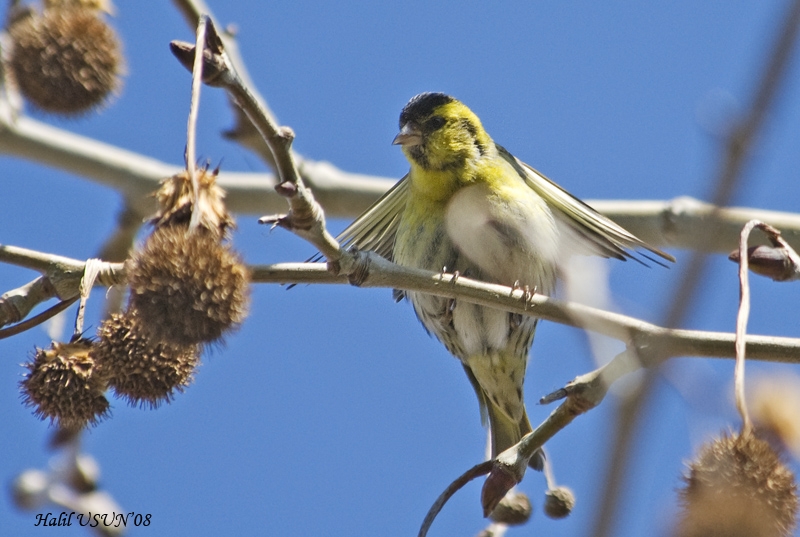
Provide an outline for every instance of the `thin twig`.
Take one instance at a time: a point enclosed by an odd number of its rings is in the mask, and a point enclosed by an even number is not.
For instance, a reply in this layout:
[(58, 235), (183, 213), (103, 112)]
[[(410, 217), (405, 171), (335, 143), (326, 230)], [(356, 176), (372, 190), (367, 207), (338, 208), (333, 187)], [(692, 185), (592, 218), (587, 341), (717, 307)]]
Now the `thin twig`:
[[(234, 68), (246, 86), (250, 88), (256, 96), (267, 116), (271, 118), (273, 123), (278, 124), (274, 114), (258, 91), (249, 74), (247, 67), (240, 54), (237, 42), (232, 33), (225, 29), (219, 32), (219, 36)], [(176, 7), (184, 17), (189, 27), (194, 30), (198, 23), (198, 19), (203, 15), (208, 16), (216, 28), (225, 28), (214, 15), (210, 7), (203, 0), (172, 0)]]
[[(240, 54), (237, 41), (233, 31), (223, 27), (215, 17), (206, 3), (201, 0), (172, 0), (184, 17), (188, 25), (192, 28), (196, 27), (197, 21), (202, 14), (208, 15), (216, 27), (222, 29), (219, 33), (220, 38), (233, 67), (243, 81), (245, 86), (251, 89), (256, 99), (260, 102), (266, 116), (271, 118), (272, 123), (278, 124), (278, 120), (258, 90), (249, 74), (246, 64)], [(235, 127), (222, 133), (224, 137), (239, 143), (249, 150), (253, 151), (272, 169), (276, 168), (273, 152), (258, 133), (248, 116), (231, 101), (235, 116)], [(300, 158), (296, 156), (296, 160), (300, 162)]]
[(80, 282), (79, 295), (80, 300), (73, 335), (73, 340), (79, 339), (83, 333), (85, 306), (99, 273), (103, 266), (103, 262), (98, 259), (90, 259), (85, 262), (84, 274)]
[(747, 409), (745, 397), (745, 374), (746, 330), (750, 309), (750, 292), (748, 276), (748, 259), (747, 252), (749, 235), (753, 229), (763, 224), (758, 221), (754, 220), (747, 223), (742, 230), (739, 245), (739, 285), (740, 297), (736, 323), (735, 344), (736, 351), (734, 379), (735, 383), (735, 400), (737, 409), (743, 422), (741, 435), (749, 434), (752, 430), (753, 426)]
[[(177, 41), (171, 42), (171, 50), (183, 65), (187, 67), (200, 56), (204, 62), (204, 82), (210, 85), (224, 88), (228, 94), (245, 113), (269, 146), (273, 154), (280, 181), (275, 188), (278, 193), (286, 198), (290, 207), (289, 214), (262, 217), (259, 222), (283, 227), (297, 234), (314, 245), (332, 262), (341, 262), (350, 258), (327, 229), (323, 210), (301, 178), (291, 146), (294, 139), (294, 133), (290, 128), (278, 126), (267, 111), (258, 95), (254, 94), (238, 75), (225, 51), (224, 46), (213, 24), (209, 23), (207, 28), (209, 43), (213, 42), (215, 47), (206, 54), (198, 54), (193, 45)], [(343, 271), (348, 272), (349, 267), (345, 266)]]
[(508, 491), (522, 481), (531, 459), (544, 444), (573, 421), (577, 417), (598, 405), (607, 390), (607, 385), (598, 390), (594, 383), (585, 390), (575, 390), (539, 425), (530, 433), (524, 436), (519, 443), (498, 455), (493, 461), (492, 470), (483, 486), (481, 498), (484, 516), (490, 514)]
[[(555, 489), (557, 485), (555, 478), (554, 472), (552, 467), (552, 463), (546, 452), (545, 453), (543, 459), (543, 472), (545, 477), (546, 483), (548, 490)], [(545, 450), (544, 445), (539, 449)]]
[(472, 467), (456, 479), (445, 489), (431, 506), (422, 523), (417, 537), (425, 537), (427, 534), (432, 524), (447, 502), (454, 494), (469, 482), (481, 476), (488, 474), (492, 468), (493, 461), (485, 461)]
[(14, 246), (0, 244), (0, 262), (35, 270), (43, 274), (54, 270), (63, 271), (70, 269), (73, 271), (83, 270), (84, 262), (74, 259)]
[(202, 84), (203, 58), (206, 40), (206, 29), (209, 20), (207, 16), (200, 16), (197, 23), (195, 50), (200, 51), (195, 56), (192, 72), (191, 97), (190, 111), (188, 116), (187, 125), (186, 166), (192, 183), (193, 195), (193, 209), (190, 221), (189, 229), (194, 230), (199, 223), (200, 212), (197, 208), (199, 199), (199, 181), (196, 168), (196, 128), (199, 111), (200, 96)]
[(1, 327), (24, 320), (28, 315), (37, 305), (57, 296), (56, 290), (47, 277), (41, 276), (32, 281), (15, 289), (9, 291), (0, 296), (0, 327)]
[(63, 311), (78, 300), (78, 296), (62, 301), (41, 313), (17, 324), (0, 330), (0, 339), (4, 339), (21, 333), (37, 326), (48, 320)]
[[(594, 380), (585, 384), (583, 390), (572, 390), (566, 400), (561, 404), (538, 426), (534, 430), (523, 437), (520, 442), (498, 455), (495, 459), (484, 462), (470, 469), (447, 487), (430, 509), (424, 520), (422, 527), (426, 532), (448, 499), (468, 481), (486, 473), (485, 464), (489, 468), (487, 480), (483, 484), (481, 499), (483, 506), (484, 516), (488, 516), (511, 489), (522, 481), (530, 460), (539, 449), (551, 438), (568, 425), (578, 416), (599, 404), (607, 390), (606, 380), (610, 384), (614, 379), (603, 378), (603, 382), (596, 382), (602, 378), (602, 368), (586, 377), (593, 376)], [(547, 478), (549, 489), (555, 482), (551, 473)], [(549, 471), (545, 465), (545, 472)], [(424, 535), (421, 529), (420, 535)]]

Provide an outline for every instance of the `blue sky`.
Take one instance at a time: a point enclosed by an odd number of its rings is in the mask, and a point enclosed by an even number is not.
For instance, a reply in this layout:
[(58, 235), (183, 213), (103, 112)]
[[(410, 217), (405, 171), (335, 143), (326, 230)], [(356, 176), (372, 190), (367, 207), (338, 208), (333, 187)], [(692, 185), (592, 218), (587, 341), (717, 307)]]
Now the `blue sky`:
[[(477, 1), (435, 6), (425, 2), (210, 2), (218, 20), (238, 26), (240, 48), (254, 80), (281, 122), (296, 130), (296, 151), (349, 171), (400, 178), (408, 167), (399, 149), (391, 145), (402, 105), (420, 91), (445, 91), (475, 110), (494, 139), (583, 199), (670, 199), (684, 195), (706, 197), (720, 160), (719, 127), (746, 107), (786, 2), (511, 2), (496, 8)], [(226, 345), (205, 356), (194, 385), (171, 404), (154, 411), (129, 408), (123, 401), (113, 401), (113, 417), (87, 433), (83, 446), (102, 466), (102, 484), (126, 510), (153, 514), (151, 527), (131, 530), (130, 535), (414, 535), (430, 504), (451, 480), (482, 459), (484, 440), (476, 401), (458, 363), (419, 326), (408, 303), (394, 304), (390, 292), (346, 286), (254, 287), (250, 317)], [(732, 401), (732, 361), (674, 359), (657, 383), (653, 408), (640, 435), (616, 535), (668, 534), (684, 464), (700, 444), (723, 429), (739, 427)], [(182, 161), (190, 79), (168, 52), (169, 40), (194, 38), (170, 2), (119, 2), (115, 21), (127, 52), (128, 72), (122, 94), (101, 114), (75, 120), (58, 120), (33, 112), (33, 117), (179, 166)], [(0, 187), (0, 242), (83, 259), (93, 257), (113, 228), (122, 199), (114, 190), (4, 154)], [(605, 466), (615, 400), (611, 399), (575, 421), (547, 445), (558, 482), (574, 489), (578, 502), (571, 518), (555, 522), (542, 516), (544, 479), (530, 472), (521, 486), (535, 504), (533, 522), (509, 535), (589, 535), (596, 506), (605, 489)], [(796, 212), (800, 193), (800, 55), (796, 55), (746, 172), (737, 205)], [(0, 343), (0, 483), (8, 483), (23, 469), (48, 465), (48, 427), (20, 404), (17, 385), (30, 350), (50, 343), (44, 330), (36, 329)], [(534, 401), (594, 366), (584, 334), (574, 329), (543, 322), (536, 337), (525, 391), (532, 422), (539, 423), (551, 410)], [(675, 250), (679, 263), (670, 270), (611, 262), (611, 289), (619, 311), (658, 322), (682, 273), (687, 253)], [(203, 90), (197, 154), (230, 171), (264, 171), (258, 158), (219, 136), (234, 120), (220, 90)], [(733, 331), (738, 293), (735, 265), (716, 256), (685, 327)], [(256, 215), (239, 215), (234, 244), (250, 264), (305, 260), (314, 249), (285, 231), (259, 228)], [(796, 335), (799, 289), (755, 278), (751, 333)], [(482, 527), (478, 483), (471, 484), (450, 502), (434, 525), (431, 535), (475, 535)], [(35, 512), (15, 511), (6, 493), (0, 501), (0, 526), (7, 535), (37, 535)], [(35, 278), (31, 271), (0, 265), (1, 293)], [(104, 292), (96, 288), (89, 305), (89, 328), (98, 325)], [(749, 373), (796, 373), (791, 366), (752, 365)], [(86, 535), (82, 528), (59, 528), (58, 535)], [(348, 222), (332, 220), (329, 227), (338, 232)]]

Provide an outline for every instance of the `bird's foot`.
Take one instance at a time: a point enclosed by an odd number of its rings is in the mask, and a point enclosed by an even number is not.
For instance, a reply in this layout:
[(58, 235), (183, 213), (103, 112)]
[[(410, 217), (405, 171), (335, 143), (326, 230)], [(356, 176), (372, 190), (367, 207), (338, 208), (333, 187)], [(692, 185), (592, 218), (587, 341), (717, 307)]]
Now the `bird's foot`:
[(524, 303), (526, 310), (529, 303), (537, 291), (537, 287), (535, 285), (532, 290), (529, 285), (522, 285), (520, 281), (516, 280), (512, 286), (511, 297), (517, 291), (522, 291), (521, 299)]

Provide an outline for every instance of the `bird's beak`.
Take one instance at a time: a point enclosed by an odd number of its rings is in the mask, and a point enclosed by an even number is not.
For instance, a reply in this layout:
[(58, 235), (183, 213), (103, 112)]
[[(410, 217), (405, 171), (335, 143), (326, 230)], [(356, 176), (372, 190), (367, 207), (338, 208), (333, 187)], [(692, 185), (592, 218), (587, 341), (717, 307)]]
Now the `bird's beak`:
[(400, 131), (394, 139), (392, 143), (394, 145), (409, 146), (416, 146), (422, 144), (422, 134), (418, 126), (411, 122), (404, 124)]

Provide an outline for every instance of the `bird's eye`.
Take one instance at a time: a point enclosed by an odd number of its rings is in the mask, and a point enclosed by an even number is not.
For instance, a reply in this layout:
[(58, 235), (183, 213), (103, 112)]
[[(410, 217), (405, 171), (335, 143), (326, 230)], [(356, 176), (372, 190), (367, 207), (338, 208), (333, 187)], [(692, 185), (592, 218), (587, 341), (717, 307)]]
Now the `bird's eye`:
[(427, 122), (428, 128), (432, 131), (436, 130), (444, 126), (446, 122), (445, 118), (438, 116), (434, 116)]

